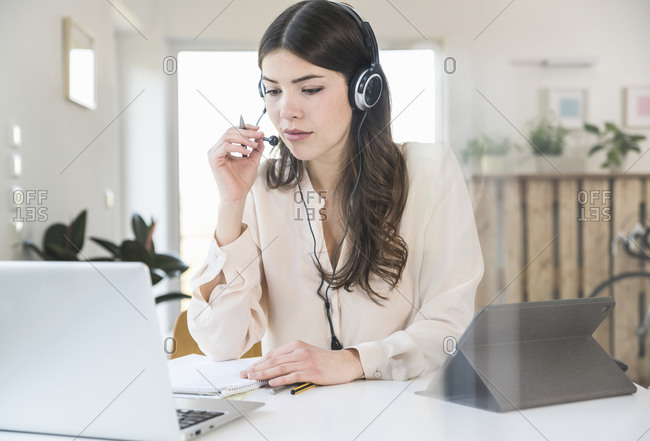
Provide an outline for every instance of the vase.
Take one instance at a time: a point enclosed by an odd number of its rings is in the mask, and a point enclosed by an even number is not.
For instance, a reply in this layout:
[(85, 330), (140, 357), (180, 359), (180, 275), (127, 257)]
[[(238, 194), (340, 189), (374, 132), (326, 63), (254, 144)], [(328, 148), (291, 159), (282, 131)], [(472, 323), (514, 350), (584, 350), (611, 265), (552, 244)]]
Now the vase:
[(559, 169), (557, 162), (558, 155), (548, 155), (544, 156), (540, 155), (535, 155), (535, 164), (537, 173), (544, 174), (557, 174)]
[(506, 171), (505, 158), (504, 156), (490, 155), (486, 155), (481, 158), (481, 165), (482, 173), (488, 175), (504, 174)]

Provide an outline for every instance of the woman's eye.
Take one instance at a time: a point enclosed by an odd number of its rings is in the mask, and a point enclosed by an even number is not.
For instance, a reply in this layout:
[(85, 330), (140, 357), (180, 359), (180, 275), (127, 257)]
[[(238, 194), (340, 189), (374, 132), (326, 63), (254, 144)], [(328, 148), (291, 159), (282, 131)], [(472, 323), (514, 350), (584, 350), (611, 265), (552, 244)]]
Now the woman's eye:
[[(309, 95), (314, 95), (322, 90), (324, 88), (317, 88), (313, 89), (305, 89), (302, 91)], [(280, 90), (270, 89), (271, 90), (266, 90), (266, 91), (265, 95), (276, 96), (281, 92)]]

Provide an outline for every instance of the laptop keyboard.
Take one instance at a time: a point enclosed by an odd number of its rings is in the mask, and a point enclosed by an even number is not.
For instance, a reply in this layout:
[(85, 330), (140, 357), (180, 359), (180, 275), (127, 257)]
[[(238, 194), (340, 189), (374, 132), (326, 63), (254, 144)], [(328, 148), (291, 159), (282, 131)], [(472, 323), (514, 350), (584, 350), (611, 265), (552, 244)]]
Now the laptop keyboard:
[(225, 414), (223, 412), (211, 411), (204, 411), (181, 409), (177, 409), (177, 414), (179, 422), (180, 428), (183, 429), (199, 423), (212, 418), (220, 416)]

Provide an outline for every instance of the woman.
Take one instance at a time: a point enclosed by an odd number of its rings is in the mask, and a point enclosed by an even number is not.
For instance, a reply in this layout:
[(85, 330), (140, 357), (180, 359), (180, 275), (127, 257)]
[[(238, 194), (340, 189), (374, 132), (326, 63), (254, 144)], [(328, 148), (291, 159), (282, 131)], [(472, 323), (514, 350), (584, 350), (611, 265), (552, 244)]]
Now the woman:
[[(261, 160), (266, 146), (258, 126), (228, 129), (207, 155), (220, 195), (216, 231), (205, 263), (193, 279), (193, 294), (188, 313), (189, 330), (205, 354), (216, 360), (237, 359), (264, 337), (264, 357), (241, 375), (256, 379), (269, 379), (272, 386), (302, 382), (337, 385), (360, 378), (405, 380), (438, 368), (447, 356), (444, 346), (461, 335), (473, 316), (475, 290), (483, 274), (483, 262), (469, 197), (457, 162), (449, 146), (412, 143), (396, 145), (391, 138), (389, 89), (379, 65), (373, 31), (364, 29), (352, 11), (332, 1), (303, 1), (288, 8), (270, 25), (259, 44), (258, 63), (262, 73), (260, 88), (269, 117), (280, 136), (279, 159)], [(375, 76), (362, 98), (349, 94), (350, 84), (366, 69), (383, 77), (383, 92)]]

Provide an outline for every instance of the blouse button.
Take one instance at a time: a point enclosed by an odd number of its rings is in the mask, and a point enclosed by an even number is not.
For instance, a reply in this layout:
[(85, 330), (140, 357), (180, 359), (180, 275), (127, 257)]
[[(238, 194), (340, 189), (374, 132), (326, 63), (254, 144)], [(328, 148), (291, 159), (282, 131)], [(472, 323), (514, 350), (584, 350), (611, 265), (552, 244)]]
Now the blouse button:
[(375, 379), (376, 378), (380, 378), (382, 375), (380, 371), (376, 371), (374, 374)]

